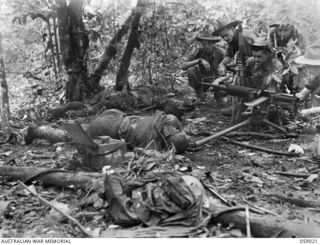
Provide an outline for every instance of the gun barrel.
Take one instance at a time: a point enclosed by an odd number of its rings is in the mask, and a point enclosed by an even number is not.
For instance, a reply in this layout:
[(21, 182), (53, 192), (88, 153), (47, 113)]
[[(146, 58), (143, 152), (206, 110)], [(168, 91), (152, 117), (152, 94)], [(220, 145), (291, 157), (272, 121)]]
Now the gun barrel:
[(209, 83), (201, 82), (202, 85), (205, 85), (214, 88), (214, 89), (227, 92), (228, 94), (232, 96), (245, 97), (249, 97), (256, 92), (256, 89), (248, 88), (249, 87), (237, 86), (233, 85), (221, 86)]
[(275, 101), (278, 101), (288, 103), (293, 103), (298, 101), (298, 98), (290, 94), (278, 93), (271, 93), (266, 91), (262, 91), (261, 95), (267, 96), (270, 97), (272, 96)]

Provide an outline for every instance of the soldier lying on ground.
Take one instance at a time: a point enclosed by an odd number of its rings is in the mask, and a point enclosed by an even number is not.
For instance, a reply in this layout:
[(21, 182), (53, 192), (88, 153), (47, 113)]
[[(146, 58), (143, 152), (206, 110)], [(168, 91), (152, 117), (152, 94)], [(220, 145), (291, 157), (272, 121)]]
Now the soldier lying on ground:
[(218, 77), (218, 71), (217, 71), (219, 63), (223, 60), (224, 51), (217, 47), (213, 45), (221, 40), (212, 37), (209, 33), (205, 33), (201, 36), (195, 38), (199, 41), (202, 47), (195, 50), (193, 52), (182, 65), (182, 69), (187, 71), (188, 81), (190, 86), (194, 88), (198, 98), (203, 99), (203, 90), (207, 90), (209, 88), (203, 88), (200, 82), (212, 82), (216, 75)]
[(56, 108), (48, 109), (48, 115), (51, 115), (55, 119), (63, 117), (67, 114), (72, 117), (78, 117), (92, 115), (103, 109), (116, 109), (125, 111), (129, 111), (145, 109), (155, 109), (162, 110), (168, 114), (172, 114), (180, 119), (184, 112), (192, 110), (194, 107), (191, 100), (183, 99), (175, 99), (164, 96), (155, 96), (151, 87), (143, 86), (128, 91), (103, 91), (96, 96), (90, 103), (90, 105), (85, 105), (80, 102), (69, 102), (69, 103)]
[[(153, 149), (160, 150), (167, 149), (172, 143), (175, 147), (178, 153), (182, 153), (187, 149), (189, 138), (183, 130), (179, 120), (173, 115), (158, 111), (153, 116), (129, 116), (118, 110), (112, 109), (104, 112), (91, 122), (88, 127), (84, 126), (89, 136), (93, 138), (99, 136), (108, 136), (115, 139), (123, 139), (126, 141), (128, 148), (141, 147), (145, 147), (150, 143), (150, 148)], [(35, 138), (45, 139), (53, 143), (70, 140), (63, 130), (54, 128), (47, 126), (29, 126), (25, 140), (26, 144), (31, 144)]]

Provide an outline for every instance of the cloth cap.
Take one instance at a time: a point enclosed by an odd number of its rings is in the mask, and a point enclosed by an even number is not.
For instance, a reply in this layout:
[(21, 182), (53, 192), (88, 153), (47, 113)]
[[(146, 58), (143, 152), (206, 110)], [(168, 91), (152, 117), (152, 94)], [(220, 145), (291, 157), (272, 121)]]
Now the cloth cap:
[(256, 38), (252, 44), (249, 45), (251, 46), (253, 51), (266, 50), (271, 51), (270, 46), (270, 45), (269, 41), (262, 37), (257, 37), (259, 38)]
[(319, 42), (317, 43), (312, 45), (308, 48), (303, 56), (300, 56), (297, 58), (295, 60), (296, 63), (301, 64), (315, 66), (320, 66), (320, 46)]
[(200, 35), (195, 37), (196, 40), (199, 41), (209, 41), (215, 43), (220, 42), (220, 39), (216, 37), (212, 36), (213, 35), (208, 32), (202, 32), (204, 33), (200, 33)]

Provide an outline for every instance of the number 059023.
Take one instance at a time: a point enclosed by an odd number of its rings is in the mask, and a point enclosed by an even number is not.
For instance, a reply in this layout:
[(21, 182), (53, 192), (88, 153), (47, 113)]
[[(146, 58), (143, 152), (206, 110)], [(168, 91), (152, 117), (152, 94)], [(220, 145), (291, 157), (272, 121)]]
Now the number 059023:
[(318, 240), (317, 238), (302, 238), (304, 239), (300, 239), (300, 243), (303, 244), (317, 244)]

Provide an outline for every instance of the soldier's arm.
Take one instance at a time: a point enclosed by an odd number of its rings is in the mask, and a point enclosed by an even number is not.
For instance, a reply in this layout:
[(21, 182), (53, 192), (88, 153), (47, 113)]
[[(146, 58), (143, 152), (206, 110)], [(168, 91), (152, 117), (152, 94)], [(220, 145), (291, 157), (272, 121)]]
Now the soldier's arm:
[(190, 67), (196, 65), (200, 63), (201, 59), (199, 59), (201, 58), (190, 61), (185, 62), (181, 65), (181, 69), (184, 70), (186, 70)]
[(231, 62), (231, 57), (227, 56), (225, 56), (223, 60), (222, 60), (220, 64), (225, 66), (229, 63)]
[(183, 70), (187, 70), (189, 67), (199, 64), (201, 60), (200, 55), (201, 49), (197, 48), (193, 50), (192, 54), (188, 56), (185, 62), (181, 64), (180, 68)]

